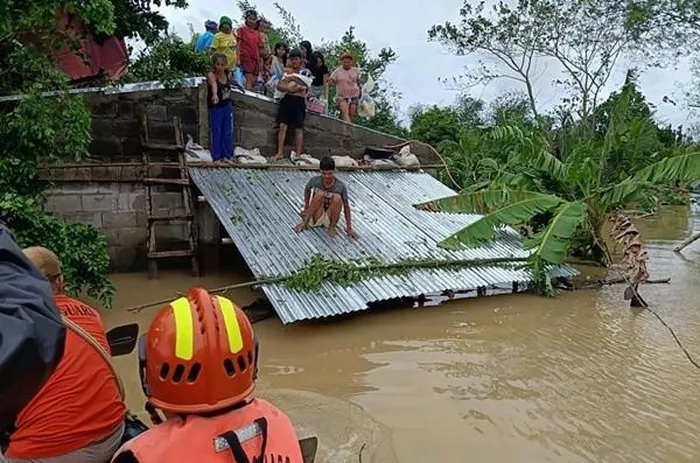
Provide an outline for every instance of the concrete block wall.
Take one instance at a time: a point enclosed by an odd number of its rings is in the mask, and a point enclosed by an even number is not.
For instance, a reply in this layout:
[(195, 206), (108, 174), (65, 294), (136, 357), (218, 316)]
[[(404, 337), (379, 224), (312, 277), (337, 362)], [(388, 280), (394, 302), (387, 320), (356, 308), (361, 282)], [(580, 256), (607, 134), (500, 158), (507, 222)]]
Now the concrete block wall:
[(92, 126), (93, 140), (89, 150), (91, 154), (104, 159), (113, 158), (122, 160), (129, 159), (141, 159), (141, 113), (146, 111), (149, 121), (149, 135), (151, 139), (174, 144), (174, 132), (172, 121), (174, 116), (180, 116), (183, 126), (184, 132), (191, 135), (196, 142), (199, 134), (198, 121), (198, 89), (194, 87), (176, 89), (106, 94), (99, 92), (85, 94), (84, 99), (92, 114)]
[[(69, 223), (80, 222), (91, 224), (105, 233), (108, 242), (113, 271), (126, 271), (142, 268), (146, 265), (146, 247), (147, 229), (145, 188), (142, 183), (120, 182), (72, 182), (56, 184), (50, 189), (45, 209), (62, 217)], [(185, 221), (178, 223), (166, 223), (156, 225), (158, 250), (181, 248), (186, 248), (187, 226)], [(172, 216), (184, 213), (182, 194), (176, 191), (159, 191), (154, 194), (153, 199), (154, 214), (161, 216)]]
[[(208, 147), (209, 130), (206, 86), (168, 90), (129, 91), (107, 94), (100, 91), (84, 93), (85, 102), (92, 111), (93, 138), (90, 163), (83, 166), (67, 168), (46, 167), (40, 170), (41, 177), (52, 182), (46, 208), (72, 222), (78, 221), (92, 224), (106, 233), (114, 271), (145, 269), (147, 226), (143, 167), (135, 164), (141, 162), (141, 113), (148, 113), (150, 140), (163, 143), (174, 143), (173, 116), (180, 116), (185, 134), (190, 134), (196, 142)], [(305, 131), (306, 152), (318, 158), (329, 155), (361, 156), (367, 146), (383, 146), (401, 143), (400, 139), (327, 117), (308, 114)], [(247, 148), (259, 148), (264, 156), (275, 154), (277, 131), (275, 121), (278, 105), (268, 99), (234, 93), (234, 123), (235, 145)], [(216, 244), (220, 241), (219, 224), (209, 206), (195, 204), (200, 244)], [(159, 215), (177, 215), (183, 212), (181, 190), (161, 186), (153, 195), (155, 213)], [(157, 224), (157, 243), (160, 250), (186, 247), (187, 229), (184, 223)], [(422, 164), (431, 164), (436, 161), (425, 151), (417, 151)], [(122, 163), (122, 166), (100, 166), (99, 164)]]
[[(304, 145), (306, 153), (318, 158), (332, 155), (360, 157), (368, 146), (382, 146), (399, 144), (405, 140), (341, 121), (334, 118), (307, 113), (304, 134)], [(250, 149), (258, 147), (264, 156), (273, 156), (277, 148), (277, 135), (276, 118), (278, 105), (266, 99), (235, 93), (233, 97), (234, 105), (234, 127), (235, 145)], [(293, 132), (289, 131), (286, 143), (286, 154), (293, 148)], [(427, 151), (419, 149), (418, 155), (426, 161), (434, 162)]]
[[(102, 161), (112, 160), (121, 161), (141, 159), (141, 114), (145, 111), (149, 119), (149, 134), (151, 139), (170, 144), (175, 140), (172, 122), (173, 116), (180, 116), (185, 134), (191, 135), (194, 141), (209, 146), (209, 130), (206, 85), (190, 87), (106, 94), (101, 92), (85, 93), (85, 101), (92, 112), (93, 141), (90, 150), (91, 154)], [(332, 118), (309, 113), (306, 118), (305, 131), (305, 152), (319, 158), (330, 155), (347, 155), (360, 157), (368, 146), (383, 146), (399, 144), (405, 140)], [(232, 95), (234, 107), (234, 144), (246, 148), (259, 148), (264, 156), (273, 156), (276, 151), (277, 135), (276, 118), (278, 105), (268, 98), (236, 92)], [(423, 164), (433, 164), (439, 162), (426, 148), (413, 147)], [(289, 131), (287, 143), (287, 153), (291, 150), (293, 143), (293, 132)]]

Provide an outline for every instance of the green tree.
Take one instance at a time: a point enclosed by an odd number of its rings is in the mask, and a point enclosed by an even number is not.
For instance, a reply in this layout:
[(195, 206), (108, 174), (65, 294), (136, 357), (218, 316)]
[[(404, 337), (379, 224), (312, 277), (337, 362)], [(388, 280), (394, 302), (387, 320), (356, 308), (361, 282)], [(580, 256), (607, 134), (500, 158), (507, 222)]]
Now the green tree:
[(157, 80), (161, 81), (166, 88), (172, 88), (181, 85), (185, 78), (205, 75), (212, 65), (208, 54), (196, 53), (193, 43), (186, 43), (179, 37), (175, 35), (164, 35), (152, 43), (150, 47), (141, 51), (139, 55), (129, 66), (128, 71), (121, 81), (123, 83), (148, 81)]
[(538, 126), (528, 101), (528, 97), (521, 92), (508, 91), (500, 94), (493, 100), (489, 104), (485, 112), (484, 118), (486, 123), (493, 126), (517, 126), (529, 132)]
[(59, 161), (67, 159), (79, 159), (87, 154), (87, 148), (91, 139), (91, 128), (90, 115), (81, 98), (63, 92), (51, 99), (40, 95), (41, 86), (37, 83), (35, 88), (10, 111), (0, 115), (0, 220), (6, 223), (13, 232), (20, 246), (40, 245), (54, 250), (63, 262), (68, 290), (75, 294), (83, 289), (109, 307), (114, 289), (108, 277), (109, 263), (106, 240), (103, 234), (90, 225), (78, 223), (68, 225), (52, 214), (43, 210), (45, 184), (39, 180), (38, 169), (39, 163), (48, 160)]
[(700, 4), (694, 1), (684, 0), (637, 0), (633, 2), (625, 2), (613, 3), (613, 7), (624, 10), (625, 17), (624, 28), (634, 39), (638, 54), (655, 64), (660, 64), (667, 60), (695, 54), (700, 43)]
[[(611, 263), (610, 255), (604, 243), (604, 226), (610, 214), (633, 202), (643, 201), (650, 187), (680, 181), (691, 181), (700, 177), (700, 152), (681, 151), (643, 167), (637, 164), (628, 168), (620, 165), (616, 154), (621, 147), (629, 151), (644, 149), (637, 144), (649, 139), (645, 132), (653, 132), (654, 128), (627, 118), (627, 113), (633, 105), (634, 85), (625, 85), (619, 95), (611, 100), (608, 112), (609, 119), (604, 134), (598, 138), (582, 138), (562, 160), (553, 155), (546, 139), (540, 135), (526, 136), (522, 131), (512, 127), (499, 127), (492, 131), (492, 142), (509, 155), (505, 168), (482, 189), (466, 191), (456, 196), (437, 200), (420, 206), (426, 209), (453, 212), (478, 212), (486, 215), (444, 240), (440, 245), (451, 249), (474, 246), (493, 239), (500, 226), (528, 226), (536, 218), (542, 220), (541, 226), (525, 241), (525, 246), (533, 251), (528, 261), (540, 290), (546, 293), (552, 292), (546, 273), (546, 265), (563, 263), (571, 250), (575, 241), (585, 237), (590, 255), (606, 263)], [(537, 183), (523, 182), (523, 172), (540, 172)]]
[(165, 17), (157, 8), (166, 7), (182, 9), (188, 8), (187, 0), (110, 0), (113, 6), (115, 27), (112, 34), (121, 38), (139, 38), (149, 45), (155, 43), (168, 30), (169, 24)]
[[(67, 93), (68, 81), (53, 62), (52, 51), (65, 44), (73, 46), (73, 41), (57, 32), (55, 28), (57, 13), (62, 10), (75, 14), (94, 32), (100, 34), (112, 34), (116, 26), (113, 4), (106, 0), (78, 1), (43, 1), (19, 3), (0, 2), (0, 94), (25, 93), (17, 103), (6, 103), (0, 116), (0, 219), (9, 226), (21, 246), (40, 245), (54, 250), (63, 261), (68, 288), (73, 293), (85, 290), (109, 307), (114, 288), (108, 278), (109, 260), (105, 237), (92, 226), (84, 224), (67, 224), (55, 216), (43, 210), (46, 186), (38, 177), (38, 165), (45, 160), (58, 161), (84, 158), (91, 140), (91, 117), (81, 97)], [(40, 94), (45, 91), (54, 91), (56, 96), (44, 97)], [(42, 31), (41, 40), (37, 40), (36, 31)]]
[(427, 143), (435, 147), (446, 141), (457, 141), (461, 127), (461, 124), (455, 110), (449, 107), (440, 107), (434, 105), (426, 108), (414, 108), (410, 116), (410, 137)]
[(537, 74), (537, 60), (543, 58), (558, 63), (561, 72), (555, 82), (568, 90), (570, 95), (562, 102), (574, 111), (579, 118), (586, 119), (596, 108), (620, 58), (635, 51), (639, 44), (649, 40), (649, 34), (640, 26), (632, 30), (627, 27), (630, 22), (630, 14), (625, 2), (583, 0), (574, 2), (566, 0), (519, 0), (514, 3), (499, 2), (487, 8), (483, 1), (474, 6), (466, 0), (460, 12), (461, 20), (459, 24), (449, 22), (431, 27), (429, 37), (442, 43), (459, 55), (474, 55), (480, 59), (480, 66), (464, 76), (466, 85), (487, 84), (496, 79), (506, 79), (522, 84), (533, 115), (538, 120), (542, 114), (534, 91), (534, 80)]
[(485, 105), (484, 101), (479, 99), (473, 98), (466, 94), (460, 94), (457, 98), (456, 102), (452, 106), (459, 121), (464, 127), (473, 128), (483, 126), (485, 123), (483, 116)]

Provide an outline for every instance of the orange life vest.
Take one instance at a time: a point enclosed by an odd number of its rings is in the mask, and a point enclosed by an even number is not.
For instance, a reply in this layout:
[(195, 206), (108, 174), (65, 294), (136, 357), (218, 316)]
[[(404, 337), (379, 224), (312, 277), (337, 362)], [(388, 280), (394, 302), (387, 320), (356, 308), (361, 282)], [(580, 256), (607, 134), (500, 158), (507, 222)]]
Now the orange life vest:
[(281, 411), (271, 404), (261, 399), (254, 399), (251, 403), (226, 413), (212, 417), (189, 415), (185, 418), (172, 418), (127, 442), (118, 451), (111, 462), (115, 462), (118, 456), (126, 452), (131, 452), (140, 463), (180, 462), (277, 463), (303, 463), (301, 451), (294, 428), (289, 418)]

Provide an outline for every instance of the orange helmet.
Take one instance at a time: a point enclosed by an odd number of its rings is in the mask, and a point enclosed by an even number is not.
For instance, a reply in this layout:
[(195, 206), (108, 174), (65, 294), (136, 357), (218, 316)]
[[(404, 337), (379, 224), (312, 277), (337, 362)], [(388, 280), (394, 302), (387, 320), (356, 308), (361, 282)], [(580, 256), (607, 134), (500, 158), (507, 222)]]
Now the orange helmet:
[(193, 288), (188, 295), (172, 302), (154, 318), (146, 335), (142, 336), (139, 343), (140, 376), (144, 392), (152, 405), (167, 412), (184, 414), (209, 412), (225, 408), (250, 399), (253, 394), (257, 375), (258, 345), (250, 322), (242, 310), (224, 297), (210, 295), (204, 288)]

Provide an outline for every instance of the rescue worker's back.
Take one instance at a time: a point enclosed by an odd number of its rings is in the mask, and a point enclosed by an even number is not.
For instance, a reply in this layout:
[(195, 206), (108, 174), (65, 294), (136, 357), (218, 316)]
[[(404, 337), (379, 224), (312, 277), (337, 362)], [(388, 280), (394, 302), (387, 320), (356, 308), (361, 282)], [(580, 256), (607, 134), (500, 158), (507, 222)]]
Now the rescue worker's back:
[[(109, 459), (120, 443), (127, 408), (121, 398), (116, 381), (109, 367), (95, 348), (71, 330), (67, 330), (64, 355), (53, 374), (30, 402), (18, 415), (6, 454), (9, 459), (36, 460), (61, 457), (68, 461), (95, 455), (104, 460)], [(77, 300), (61, 294), (62, 280), (59, 260), (50, 250), (35, 247), (24, 250), (28, 258), (47, 277), (54, 287), (56, 304), (62, 314), (84, 329), (109, 353), (109, 348), (104, 327), (99, 314), (96, 310)]]

